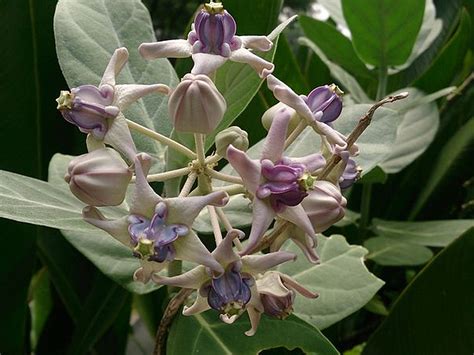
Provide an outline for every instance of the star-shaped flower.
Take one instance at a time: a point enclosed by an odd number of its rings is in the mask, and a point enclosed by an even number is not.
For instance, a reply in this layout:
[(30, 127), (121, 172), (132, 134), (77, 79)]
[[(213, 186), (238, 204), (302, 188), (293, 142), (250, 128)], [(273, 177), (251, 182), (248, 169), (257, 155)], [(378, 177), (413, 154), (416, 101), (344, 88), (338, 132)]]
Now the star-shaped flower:
[(237, 230), (231, 230), (213, 252), (213, 256), (220, 264), (225, 271), (223, 274), (218, 275), (202, 265), (178, 276), (172, 277), (164, 277), (157, 274), (153, 274), (153, 279), (156, 283), (198, 290), (197, 297), (192, 306), (183, 308), (183, 315), (191, 315), (203, 312), (212, 308), (219, 311), (221, 320), (227, 323), (233, 323), (244, 311), (248, 312), (252, 328), (244, 334), (250, 336), (254, 335), (264, 308), (260, 298), (255, 279), (260, 274), (271, 268), (287, 261), (294, 260), (296, 255), (283, 251), (261, 255), (249, 255), (241, 257), (235, 253), (232, 247), (232, 242), (235, 237), (243, 237), (243, 233)]
[(273, 42), (286, 26), (294, 20), (296, 16), (289, 19), (280, 25), (267, 36), (236, 36), (236, 21), (223, 7), (221, 2), (211, 2), (204, 5), (203, 9), (199, 11), (192, 25), (192, 29), (186, 40), (180, 39), (141, 44), (138, 51), (145, 59), (168, 58), (179, 58), (192, 57), (195, 65), (190, 73), (208, 75), (216, 70), (228, 60), (248, 64), (255, 69), (260, 77), (264, 78), (273, 71), (275, 65), (254, 54), (251, 50), (268, 51), (273, 47)]
[(218, 274), (222, 274), (224, 270), (202, 243), (192, 229), (193, 221), (204, 207), (208, 205), (223, 206), (228, 202), (228, 195), (224, 192), (214, 192), (204, 196), (180, 197), (163, 199), (155, 193), (146, 180), (146, 176), (151, 164), (151, 159), (145, 152), (137, 155), (135, 160), (136, 184), (131, 198), (129, 215), (116, 220), (108, 220), (97, 208), (90, 206), (85, 207), (83, 211), (83, 219), (93, 225), (106, 231), (119, 241), (133, 250), (133, 254), (140, 259), (142, 267), (135, 272), (134, 279), (147, 283), (153, 273), (159, 271), (165, 267), (169, 261), (176, 259), (185, 260), (204, 265)]
[(252, 226), (248, 242), (241, 254), (249, 253), (258, 243), (276, 216), (297, 225), (305, 231), (309, 236), (314, 237), (314, 231), (310, 221), (301, 203), (311, 189), (314, 182), (313, 173), (324, 166), (325, 160), (321, 154), (316, 153), (300, 158), (291, 158), (283, 157), (284, 144), (291, 114), (287, 108), (282, 108), (276, 114), (265, 141), (261, 155), (260, 160), (253, 160), (245, 153), (229, 145), (227, 152), (227, 158), (229, 162), (241, 177), (247, 190), (255, 196), (253, 200), (253, 213)]
[(88, 139), (98, 141), (95, 145), (106, 143), (119, 150), (132, 160), (137, 152), (122, 112), (132, 103), (144, 96), (154, 92), (169, 94), (168, 86), (161, 84), (148, 85), (132, 84), (116, 85), (116, 78), (128, 61), (128, 50), (122, 47), (115, 50), (105, 70), (99, 85), (82, 85), (69, 91), (61, 91), (60, 97), (56, 100), (60, 111), (65, 119), (79, 128), (81, 132), (90, 134)]

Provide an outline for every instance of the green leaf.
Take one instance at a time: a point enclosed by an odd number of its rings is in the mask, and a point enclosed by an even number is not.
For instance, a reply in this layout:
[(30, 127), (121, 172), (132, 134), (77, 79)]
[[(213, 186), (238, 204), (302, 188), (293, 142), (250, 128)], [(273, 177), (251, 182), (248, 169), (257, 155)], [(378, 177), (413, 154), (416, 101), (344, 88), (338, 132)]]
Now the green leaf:
[(465, 232), (474, 227), (474, 220), (449, 220), (431, 221), (409, 222), (386, 221), (379, 219), (373, 219), (373, 231), (378, 235), (402, 242), (407, 242), (423, 246), (440, 247), (445, 247)]
[(446, 176), (449, 174), (450, 170), (462, 156), (466, 154), (466, 148), (474, 142), (474, 118), (471, 118), (468, 122), (463, 125), (449, 140), (432, 163), (432, 167), (429, 180), (422, 186), (420, 194), (413, 207), (410, 214), (410, 219), (416, 216), (421, 210)]
[(298, 20), (307, 38), (318, 46), (330, 61), (338, 64), (348, 72), (357, 77), (364, 77), (373, 80), (374, 76), (362, 61), (357, 56), (352, 45), (351, 41), (333, 26), (326, 22), (319, 21), (307, 16), (299, 16)]
[(455, 33), (442, 49), (427, 71), (415, 82), (415, 85), (424, 91), (431, 92), (438, 90), (453, 83), (453, 80), (463, 65), (465, 55), (473, 39), (472, 34), (472, 22), (469, 13), (463, 8), (461, 15), (459, 26)]
[(389, 107), (399, 113), (401, 120), (398, 126), (396, 139), (391, 152), (379, 166), (387, 173), (392, 174), (400, 171), (410, 164), (424, 152), (432, 142), (438, 130), (439, 124), (439, 112), (435, 100), (452, 92), (454, 88), (446, 88), (430, 95), (426, 95), (422, 92), (413, 88), (409, 88), (401, 90), (409, 93), (408, 98), (394, 103)]
[(364, 242), (364, 246), (369, 250), (369, 254), (365, 258), (373, 260), (377, 263), (384, 266), (410, 266), (423, 264), (430, 260), (433, 254), (429, 248), (405, 241), (400, 241), (392, 238), (378, 237), (368, 239)]
[(229, 355), (233, 354), (250, 355), (259, 354), (262, 350), (280, 347), (284, 347), (290, 350), (299, 348), (306, 354), (322, 355), (339, 354), (333, 345), (314, 327), (294, 316), (281, 320), (270, 318), (263, 315), (257, 333), (251, 337), (244, 336), (244, 332), (251, 327), (244, 314), (234, 324), (228, 325), (219, 320), (218, 312), (212, 311), (193, 316), (186, 316), (180, 315), (171, 328), (167, 344), (167, 354), (173, 355), (202, 353), (211, 355), (224, 354)]
[[(111, 56), (115, 49), (124, 46), (129, 50), (130, 56), (128, 64), (122, 71), (118, 79), (118, 83), (129, 84), (150, 84), (158, 82), (173, 87), (177, 84), (178, 79), (171, 65), (167, 59), (162, 59), (147, 61), (140, 57), (137, 48), (143, 42), (149, 42), (156, 41), (149, 14), (145, 6), (138, 0), (132, 0), (125, 2), (120, 2), (120, 7), (115, 0), (60, 0), (57, 7), (54, 22), (56, 45), (59, 63), (70, 88), (85, 84), (98, 85), (104, 70)], [(171, 125), (168, 117), (167, 96), (154, 94), (140, 100), (124, 112), (127, 118), (163, 134), (168, 135), (171, 131)], [(139, 150), (148, 152), (162, 161), (164, 149), (159, 143), (135, 134), (134, 138)]]
[(368, 271), (363, 260), (368, 251), (362, 247), (349, 245), (342, 235), (334, 235), (328, 238), (320, 235), (318, 239), (317, 251), (321, 259), (320, 265), (309, 264), (299, 248), (293, 243), (285, 244), (284, 249), (298, 255), (295, 262), (281, 265), (278, 270), (292, 277), (312, 291), (319, 293), (319, 297), (315, 300), (302, 297), (296, 297), (294, 311), (295, 315), (321, 329), (326, 328), (344, 318), (364, 306), (382, 286), (383, 282)]
[(32, 349), (35, 349), (45, 324), (51, 311), (53, 302), (51, 296), (50, 283), (47, 271), (44, 267), (39, 271), (38, 271), (32, 279), (30, 287), (30, 298), (29, 305), (31, 316), (31, 326), (30, 337)]
[(376, 167), (366, 174), (359, 180), (356, 182), (361, 184), (368, 183), (385, 183), (388, 177), (384, 170), (378, 166), (376, 166)]
[(114, 322), (123, 306), (130, 296), (128, 292), (99, 273), (88, 296), (84, 302), (83, 311), (78, 321), (69, 347), (68, 354), (82, 354), (86, 353), (93, 347), (96, 342)]
[(424, 13), (425, 4), (424, 0), (415, 1), (409, 0), (342, 0), (343, 12), (351, 33), (354, 47), (360, 58), (369, 64), (379, 67), (404, 64), (409, 57), (421, 26)]
[(393, 306), (389, 316), (369, 339), (362, 355), (378, 355), (382, 352), (385, 355), (414, 354), (470, 354), (474, 348), (473, 328), (474, 320), (472, 309), (472, 301), (474, 297), (474, 289), (472, 281), (472, 270), (474, 270), (474, 231), (470, 230), (434, 258), (415, 278)]

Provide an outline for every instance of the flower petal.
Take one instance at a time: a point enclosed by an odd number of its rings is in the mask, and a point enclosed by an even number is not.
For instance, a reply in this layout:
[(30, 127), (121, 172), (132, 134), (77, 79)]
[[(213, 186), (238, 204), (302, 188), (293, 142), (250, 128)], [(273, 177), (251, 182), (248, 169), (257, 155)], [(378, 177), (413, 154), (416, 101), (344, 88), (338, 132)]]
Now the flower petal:
[(200, 313), (208, 310), (211, 308), (208, 303), (207, 298), (202, 296), (197, 291), (197, 296), (195, 301), (191, 307), (184, 306), (182, 314), (186, 316), (188, 316)]
[(161, 263), (144, 260), (140, 260), (142, 267), (141, 267), (135, 271), (133, 275), (133, 279), (134, 281), (138, 281), (146, 284), (147, 283), (151, 280), (153, 274), (157, 273), (166, 267), (169, 264), (166, 262)]
[(280, 160), (282, 156), (289, 123), (291, 116), (290, 111), (284, 107), (277, 111), (273, 121), (268, 132), (262, 151), (261, 156), (261, 160), (268, 159), (273, 162), (276, 162)]
[(157, 203), (163, 201), (162, 198), (155, 193), (147, 181), (146, 176), (149, 170), (151, 163), (151, 157), (145, 153), (141, 153), (135, 156), (135, 168), (136, 178), (135, 187), (131, 196), (130, 203), (130, 214), (135, 214), (150, 218), (153, 214)]
[(258, 326), (260, 322), (261, 316), (262, 313), (258, 311), (253, 307), (248, 305), (247, 309), (247, 313), (248, 313), (251, 326), (251, 327), (252, 328), (245, 332), (246, 337), (247, 336), (252, 336), (256, 333)]
[(107, 232), (117, 240), (126, 246), (130, 247), (130, 236), (128, 232), (128, 225), (127, 216), (121, 218), (116, 220), (107, 219), (96, 207), (87, 206), (82, 210), (83, 219), (87, 222)]
[(203, 74), (208, 75), (214, 72), (226, 62), (228, 58), (218, 55), (214, 54), (202, 53), (198, 53), (191, 55), (194, 62), (194, 65), (191, 71), (191, 74)]
[(284, 251), (280, 251), (261, 255), (247, 255), (242, 257), (242, 272), (247, 272), (253, 274), (263, 273), (269, 269), (288, 261), (294, 261), (296, 258), (296, 254)]
[(99, 88), (103, 85), (107, 84), (113, 86), (115, 85), (115, 81), (116, 77), (121, 71), (128, 60), (128, 55), (129, 57), (128, 51), (124, 46), (115, 50), (105, 70), (100, 83)]
[(239, 49), (231, 52), (229, 59), (232, 61), (236, 62), (249, 64), (258, 74), (261, 78), (265, 78), (272, 73), (274, 69), (274, 65), (270, 62), (269, 62), (262, 58), (254, 54), (248, 50), (244, 48)]
[(161, 284), (179, 287), (186, 288), (195, 289), (199, 289), (203, 285), (205, 281), (210, 279), (205, 267), (200, 265), (180, 275), (172, 277), (166, 277), (155, 273), (152, 276), (153, 281), (157, 283), (157, 284)]
[(253, 249), (258, 243), (272, 222), (274, 217), (275, 217), (275, 213), (269, 204), (256, 197), (253, 202), (253, 209), (252, 226), (248, 241), (243, 250), (238, 254), (245, 255), (252, 251)]
[(225, 271), (221, 265), (206, 248), (202, 243), (195, 233), (191, 230), (186, 236), (181, 237), (174, 241), (173, 245), (176, 251), (176, 258), (179, 259), (193, 262), (198, 264), (203, 265), (208, 267), (214, 271), (219, 274), (223, 273)]
[(261, 51), (268, 51), (272, 48), (273, 44), (272, 41), (269, 40), (267, 36), (257, 36), (253, 35), (255, 36), (239, 36), (239, 37), (242, 42), (243, 47)]
[(322, 154), (318, 153), (314, 153), (304, 157), (294, 158), (290, 158), (291, 162), (293, 163), (297, 163), (305, 165), (306, 169), (311, 173), (325, 166), (326, 162), (326, 161)]
[(293, 207), (288, 207), (282, 212), (278, 213), (278, 216), (294, 224), (300, 228), (307, 233), (310, 237), (314, 237), (315, 233), (310, 220), (304, 209), (301, 204)]
[(261, 167), (259, 161), (250, 159), (248, 155), (244, 152), (230, 145), (227, 149), (227, 159), (232, 166), (242, 178), (244, 186), (253, 194), (255, 194), (257, 189), (260, 182), (261, 174)]
[(143, 43), (138, 47), (139, 52), (143, 58), (150, 60), (150, 59), (165, 58), (183, 58), (190, 57), (192, 53), (192, 47), (190, 43), (186, 40), (179, 39), (177, 40), (171, 40), (148, 43)]
[(227, 265), (236, 261), (240, 260), (240, 258), (233, 249), (233, 240), (236, 238), (242, 238), (244, 234), (242, 231), (235, 229), (231, 229), (227, 234), (223, 240), (212, 253), (213, 257), (226, 269)]
[(119, 107), (122, 111), (126, 109), (130, 104), (138, 100), (142, 97), (151, 93), (160, 93), (166, 95), (170, 94), (170, 89), (167, 85), (161, 84), (148, 85), (134, 84), (128, 84), (124, 85), (115, 85), (115, 93), (114, 104)]
[(131, 163), (133, 161), (137, 151), (126, 122), (126, 120), (122, 113), (119, 113), (117, 117), (107, 119), (108, 126), (108, 130), (104, 138), (104, 143), (105, 143), (113, 147), (125, 155)]
[(307, 289), (302, 285), (297, 282), (297, 281), (285, 274), (281, 273), (279, 273), (281, 278), (283, 281), (284, 285), (296, 291), (302, 295), (307, 298), (316, 298), (320, 295), (317, 293), (315, 293)]

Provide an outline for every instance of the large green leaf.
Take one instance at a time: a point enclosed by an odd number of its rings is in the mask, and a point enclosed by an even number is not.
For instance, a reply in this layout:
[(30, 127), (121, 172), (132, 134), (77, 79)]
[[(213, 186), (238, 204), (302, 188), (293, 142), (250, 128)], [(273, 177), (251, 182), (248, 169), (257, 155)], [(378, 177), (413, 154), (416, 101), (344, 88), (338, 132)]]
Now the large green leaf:
[(369, 340), (362, 355), (388, 355), (411, 354), (423, 355), (444, 354), (470, 354), (474, 348), (474, 314), (472, 310), (472, 301), (474, 297), (474, 285), (472, 281), (472, 270), (474, 270), (474, 232), (470, 230), (443, 251), (419, 273), (393, 306), (389, 316)]
[(474, 227), (474, 220), (447, 220), (431, 221), (409, 222), (388, 221), (377, 219), (373, 219), (373, 231), (378, 235), (402, 242), (407, 242), (423, 246), (440, 247), (445, 247), (465, 232)]
[(46, 268), (39, 270), (32, 279), (30, 289), (30, 299), (29, 304), (31, 316), (31, 326), (30, 337), (32, 350), (38, 345), (38, 341), (52, 308), (52, 302), (50, 283), (49, 277)]
[(369, 250), (369, 254), (365, 258), (373, 260), (378, 264), (386, 266), (393, 266), (418, 265), (423, 264), (430, 260), (433, 255), (432, 251), (427, 247), (415, 244), (408, 241), (401, 241), (391, 238), (381, 237), (369, 238), (364, 242), (364, 246)]
[(366, 63), (384, 68), (391, 65), (402, 65), (409, 57), (421, 26), (425, 7), (425, 0), (419, 0), (415, 1), (409, 0), (342, 0), (343, 12), (352, 35), (352, 39), (356, 52)]
[(419, 196), (414, 205), (410, 214), (412, 218), (418, 214), (438, 187), (443, 180), (449, 174), (450, 170), (459, 160), (467, 152), (466, 148), (474, 143), (474, 118), (472, 118), (457, 131), (449, 140), (432, 163), (432, 167), (429, 180), (422, 187)]
[[(138, 0), (122, 1), (118, 2), (113, 0), (59, 0), (55, 16), (54, 25), (58, 58), (64, 75), (70, 87), (86, 84), (98, 85), (104, 70), (112, 54), (116, 48), (124, 46), (128, 48), (130, 54), (129, 63), (122, 71), (118, 79), (118, 83), (129, 84), (138, 83), (142, 84), (161, 83), (174, 87), (178, 81), (176, 73), (167, 59), (162, 59), (147, 61), (140, 57), (137, 48), (143, 42), (149, 42), (156, 41), (149, 14), (145, 6)], [(171, 125), (168, 118), (167, 99), (164, 95), (151, 95), (139, 101), (125, 111), (126, 117), (149, 128), (166, 135), (171, 132)], [(138, 136), (133, 136), (140, 150), (145, 151), (162, 160), (164, 149), (159, 143)]]
[(318, 292), (320, 296), (315, 300), (302, 297), (296, 297), (294, 314), (321, 329), (325, 328), (339, 321), (364, 306), (374, 295), (384, 283), (368, 271), (363, 260), (368, 251), (362, 247), (349, 245), (342, 235), (334, 235), (328, 238), (319, 235), (317, 251), (322, 261), (319, 265), (310, 265), (299, 248), (293, 243), (287, 243), (283, 248), (296, 254), (299, 258), (293, 263), (287, 263), (280, 266), (279, 271), (287, 274), (314, 292)]
[(167, 344), (167, 354), (176, 355), (201, 353), (211, 355), (231, 354), (258, 355), (262, 350), (280, 347), (284, 347), (290, 350), (301, 349), (305, 354), (326, 355), (339, 354), (333, 345), (314, 327), (294, 316), (281, 320), (269, 318), (263, 316), (256, 334), (252, 337), (245, 337), (244, 332), (249, 329), (250, 325), (245, 315), (231, 325), (226, 324), (219, 320), (218, 313), (212, 310), (204, 313), (188, 317), (180, 315), (171, 328)]

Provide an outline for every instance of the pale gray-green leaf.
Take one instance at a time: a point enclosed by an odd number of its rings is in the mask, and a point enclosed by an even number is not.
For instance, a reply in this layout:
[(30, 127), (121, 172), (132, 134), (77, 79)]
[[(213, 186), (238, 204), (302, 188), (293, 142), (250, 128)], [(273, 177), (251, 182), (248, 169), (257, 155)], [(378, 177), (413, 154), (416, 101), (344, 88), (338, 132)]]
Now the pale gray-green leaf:
[(371, 259), (380, 265), (389, 266), (414, 266), (423, 264), (430, 260), (433, 254), (427, 247), (407, 242), (402, 242), (395, 239), (382, 237), (369, 238), (364, 242), (364, 246), (369, 250), (369, 254), (367, 255), (367, 259)]
[(474, 227), (474, 220), (447, 220), (431, 221), (409, 222), (387, 221), (379, 219), (373, 219), (373, 226), (374, 232), (378, 235), (402, 242), (407, 242), (423, 246), (440, 247), (444, 247), (469, 230)]
[(328, 238), (319, 235), (317, 251), (321, 259), (321, 264), (317, 265), (308, 264), (307, 260), (297, 246), (293, 243), (285, 244), (284, 249), (297, 254), (297, 260), (293, 263), (287, 263), (280, 266), (278, 270), (289, 275), (312, 291), (318, 292), (320, 296), (315, 300), (302, 297), (296, 297), (295, 308), (295, 315), (321, 329), (328, 327), (364, 306), (374, 295), (384, 283), (368, 271), (364, 263), (364, 257), (367, 253), (366, 249), (360, 246), (350, 246), (342, 235), (334, 235)]

